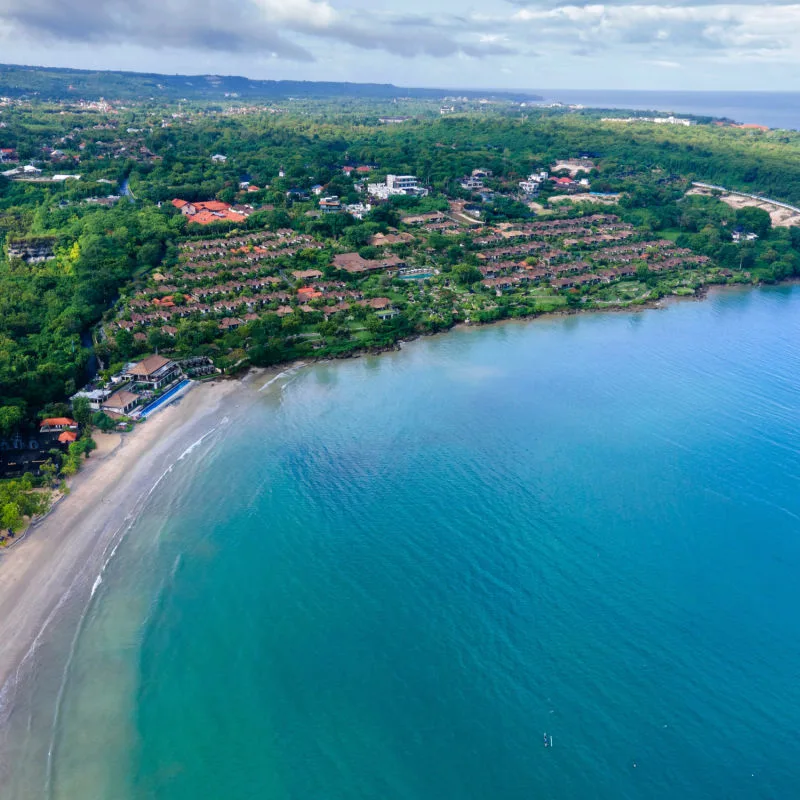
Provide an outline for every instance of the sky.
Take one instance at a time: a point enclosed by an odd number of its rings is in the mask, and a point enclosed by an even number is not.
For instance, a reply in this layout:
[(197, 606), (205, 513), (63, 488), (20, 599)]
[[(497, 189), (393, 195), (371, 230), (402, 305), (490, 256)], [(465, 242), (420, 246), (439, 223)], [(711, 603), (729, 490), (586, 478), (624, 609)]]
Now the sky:
[(466, 0), (55, 0), (0, 0), (0, 63), (190, 74), (244, 75), (254, 78), (377, 82), (408, 86), (533, 89), (792, 90), (800, 86), (800, 2), (723, 2), (719, 0), (611, 0), (605, 3), (568, 4), (558, 0), (488, 0), (472, 5)]

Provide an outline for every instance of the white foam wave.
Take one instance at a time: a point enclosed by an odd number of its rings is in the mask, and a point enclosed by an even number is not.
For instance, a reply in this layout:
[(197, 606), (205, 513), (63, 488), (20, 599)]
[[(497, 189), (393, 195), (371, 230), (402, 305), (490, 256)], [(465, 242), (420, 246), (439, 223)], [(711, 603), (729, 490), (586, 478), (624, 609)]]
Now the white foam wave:
[(286, 372), (280, 372), (261, 386), (259, 391), (263, 391), (271, 385), (276, 381), (283, 377), (286, 377), (288, 373)]
[[(101, 584), (103, 579), (102, 578), (102, 572), (97, 575), (91, 589), (90, 598), (94, 596), (95, 593)], [(105, 564), (104, 566), (103, 570), (105, 568)]]
[(198, 447), (201, 445), (204, 440), (215, 432), (217, 428), (215, 426), (184, 450), (178, 458), (177, 461), (181, 461), (190, 454)]
[(282, 378), (290, 377), (296, 373), (302, 368), (306, 366), (305, 362), (300, 362), (288, 369), (279, 373), (265, 383), (258, 391), (263, 391), (275, 382)]

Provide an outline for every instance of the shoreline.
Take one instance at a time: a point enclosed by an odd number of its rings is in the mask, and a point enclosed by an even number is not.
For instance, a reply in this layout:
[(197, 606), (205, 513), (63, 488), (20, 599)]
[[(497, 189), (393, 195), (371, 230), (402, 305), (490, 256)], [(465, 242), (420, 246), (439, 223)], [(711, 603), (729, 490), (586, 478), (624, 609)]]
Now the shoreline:
[[(329, 358), (287, 362), (265, 368), (252, 366), (238, 376), (197, 385), (177, 402), (168, 406), (128, 434), (97, 434), (100, 446), (71, 481), (69, 494), (57, 499), (46, 514), (32, 522), (17, 542), (0, 552), (0, 605), (6, 613), (0, 622), (0, 735), (14, 706), (15, 688), (26, 672), (26, 662), (35, 662), (37, 643), (66, 598), (83, 591), (84, 602), (88, 602), (108, 551), (126, 522), (184, 451), (212, 431), (225, 415), (224, 401), (233, 400), (232, 408), (244, 401), (243, 387), (255, 396), (306, 366), (340, 360)], [(695, 296), (671, 296), (647, 303), (621, 308), (570, 309), (474, 324), (461, 323), (434, 333), (405, 338), (378, 350), (358, 350), (343, 356), (342, 360), (401, 350), (403, 345), (426, 336), (442, 335), (456, 329), (476, 329), (502, 323), (527, 323), (550, 318), (579, 316), (586, 313), (634, 313), (664, 308), (679, 300), (702, 301), (714, 290), (761, 288), (750, 284), (708, 286)], [(0, 759), (0, 778), (4, 766)]]
[(242, 384), (238, 379), (197, 385), (176, 404), (169, 406), (98, 455), (97, 450), (71, 482), (69, 494), (58, 499), (47, 513), (32, 523), (18, 542), (0, 553), (0, 605), (4, 610), (0, 626), (0, 731), (14, 704), (15, 685), (25, 673), (26, 662), (34, 662), (37, 643), (67, 598), (90, 590), (110, 544), (124, 527), (133, 509), (143, 501), (183, 447), (205, 427), (207, 432), (222, 414), (223, 404)]

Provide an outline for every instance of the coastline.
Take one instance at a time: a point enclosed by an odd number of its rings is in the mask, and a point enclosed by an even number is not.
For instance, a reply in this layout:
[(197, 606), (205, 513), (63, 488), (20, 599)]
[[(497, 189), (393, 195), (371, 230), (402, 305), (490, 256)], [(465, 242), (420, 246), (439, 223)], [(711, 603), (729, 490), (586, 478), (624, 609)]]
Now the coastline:
[(206, 433), (219, 418), (224, 402), (241, 384), (240, 380), (198, 385), (177, 403), (168, 407), (116, 443), (111, 443), (100, 456), (94, 454), (70, 483), (70, 493), (58, 500), (48, 513), (32, 524), (23, 539), (0, 555), (0, 606), (5, 610), (0, 625), (0, 730), (14, 706), (15, 686), (25, 671), (26, 662), (34, 662), (37, 642), (67, 598), (84, 593), (87, 599), (110, 546), (136, 506), (146, 497), (165, 470), (174, 463), (177, 450), (201, 432)]
[[(169, 405), (126, 436), (97, 434), (102, 444), (70, 483), (70, 493), (60, 498), (43, 517), (35, 521), (17, 544), (0, 553), (0, 606), (6, 611), (0, 622), (0, 713), (0, 784), (3, 776), (3, 736), (8, 718), (14, 711), (17, 687), (36, 663), (38, 641), (50, 624), (56, 624), (59, 609), (67, 597), (87, 603), (115, 541), (157, 483), (184, 451), (216, 428), (226, 411), (246, 400), (245, 387), (255, 396), (303, 367), (317, 362), (288, 362), (267, 368), (251, 367), (238, 378), (198, 384), (175, 404)], [(622, 308), (569, 309), (480, 324), (461, 323), (432, 335), (446, 334), (452, 329), (474, 329), (500, 323), (527, 323), (557, 317), (579, 316), (588, 312), (638, 312), (661, 308), (680, 300), (701, 301), (713, 290), (747, 290), (757, 287), (737, 284), (706, 287), (703, 292), (691, 297), (667, 297), (648, 303)], [(344, 359), (395, 351), (420, 335), (378, 350), (350, 352)], [(319, 359), (328, 363), (339, 359)]]

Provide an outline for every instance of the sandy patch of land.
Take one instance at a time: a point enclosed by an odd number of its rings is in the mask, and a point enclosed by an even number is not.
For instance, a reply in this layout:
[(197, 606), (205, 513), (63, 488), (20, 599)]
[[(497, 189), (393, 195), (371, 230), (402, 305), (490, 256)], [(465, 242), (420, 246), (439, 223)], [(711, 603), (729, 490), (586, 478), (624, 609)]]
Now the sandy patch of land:
[(621, 195), (615, 194), (594, 195), (589, 193), (579, 193), (575, 194), (559, 195), (550, 197), (550, 202), (568, 201), (573, 203), (582, 202), (587, 202), (609, 204), (618, 204)]
[[(749, 207), (761, 208), (769, 213), (774, 227), (786, 227), (794, 225), (800, 225), (800, 213), (779, 206), (767, 200), (752, 198), (732, 193), (718, 194), (719, 199), (734, 209)], [(701, 187), (694, 187), (685, 194), (692, 195), (710, 196), (715, 193), (711, 190)]]

